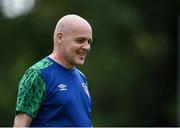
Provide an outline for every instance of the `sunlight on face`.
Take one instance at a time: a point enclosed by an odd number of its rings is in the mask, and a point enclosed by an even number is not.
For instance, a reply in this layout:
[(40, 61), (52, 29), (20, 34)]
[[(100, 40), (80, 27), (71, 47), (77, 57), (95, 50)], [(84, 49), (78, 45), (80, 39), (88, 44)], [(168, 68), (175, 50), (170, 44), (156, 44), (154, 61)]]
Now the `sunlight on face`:
[(28, 14), (33, 8), (35, 4), (35, 0), (2, 0), (1, 3), (1, 8), (4, 15), (8, 18), (15, 18), (21, 15)]

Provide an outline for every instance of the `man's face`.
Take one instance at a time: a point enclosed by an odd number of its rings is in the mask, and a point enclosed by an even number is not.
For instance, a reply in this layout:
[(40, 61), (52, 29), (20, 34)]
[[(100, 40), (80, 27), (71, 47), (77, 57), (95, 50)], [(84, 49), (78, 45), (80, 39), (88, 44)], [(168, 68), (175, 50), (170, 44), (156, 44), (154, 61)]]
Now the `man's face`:
[(66, 34), (62, 35), (62, 39), (61, 48), (62, 52), (61, 53), (66, 62), (67, 63), (73, 66), (76, 65), (83, 65), (85, 60), (86, 56), (90, 50), (90, 45), (92, 41), (92, 30), (87, 28), (82, 27), (79, 28), (72, 31), (67, 32)]

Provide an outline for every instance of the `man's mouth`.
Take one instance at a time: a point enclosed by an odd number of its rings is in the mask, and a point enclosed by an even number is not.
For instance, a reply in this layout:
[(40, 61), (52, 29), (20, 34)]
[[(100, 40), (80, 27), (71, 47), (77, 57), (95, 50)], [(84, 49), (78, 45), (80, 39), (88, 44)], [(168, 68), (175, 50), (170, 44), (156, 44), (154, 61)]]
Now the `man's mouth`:
[(78, 53), (77, 51), (78, 55), (82, 56), (86, 56), (87, 53), (85, 52), (78, 51)]

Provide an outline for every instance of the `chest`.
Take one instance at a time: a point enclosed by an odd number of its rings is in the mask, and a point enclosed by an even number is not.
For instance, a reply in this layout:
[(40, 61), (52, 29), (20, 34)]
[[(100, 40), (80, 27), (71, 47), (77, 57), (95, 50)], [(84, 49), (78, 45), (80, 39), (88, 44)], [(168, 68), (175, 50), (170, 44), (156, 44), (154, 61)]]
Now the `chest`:
[(48, 106), (61, 108), (72, 109), (72, 107), (77, 109), (80, 105), (82, 108), (86, 108), (89, 107), (91, 103), (90, 98), (89, 92), (85, 81), (81, 78), (81, 76), (75, 73), (63, 73), (63, 76), (62, 73), (57, 73), (59, 74), (51, 74), (51, 76), (46, 79), (46, 88), (45, 101), (44, 103)]

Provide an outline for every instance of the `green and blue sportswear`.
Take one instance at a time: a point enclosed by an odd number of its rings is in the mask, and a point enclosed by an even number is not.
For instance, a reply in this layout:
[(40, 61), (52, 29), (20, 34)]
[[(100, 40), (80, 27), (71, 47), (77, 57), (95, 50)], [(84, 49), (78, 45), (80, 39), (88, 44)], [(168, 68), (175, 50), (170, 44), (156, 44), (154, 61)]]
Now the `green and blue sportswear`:
[(75, 67), (71, 70), (67, 69), (49, 57), (46, 57), (41, 60), (28, 69), (23, 76), (20, 82), (19, 87), (16, 108), (16, 113), (21, 112), (25, 113), (33, 118), (32, 122), (30, 126), (31, 127), (92, 127), (90, 115), (91, 109), (91, 98), (88, 91), (87, 82), (85, 75), (83, 74)]

